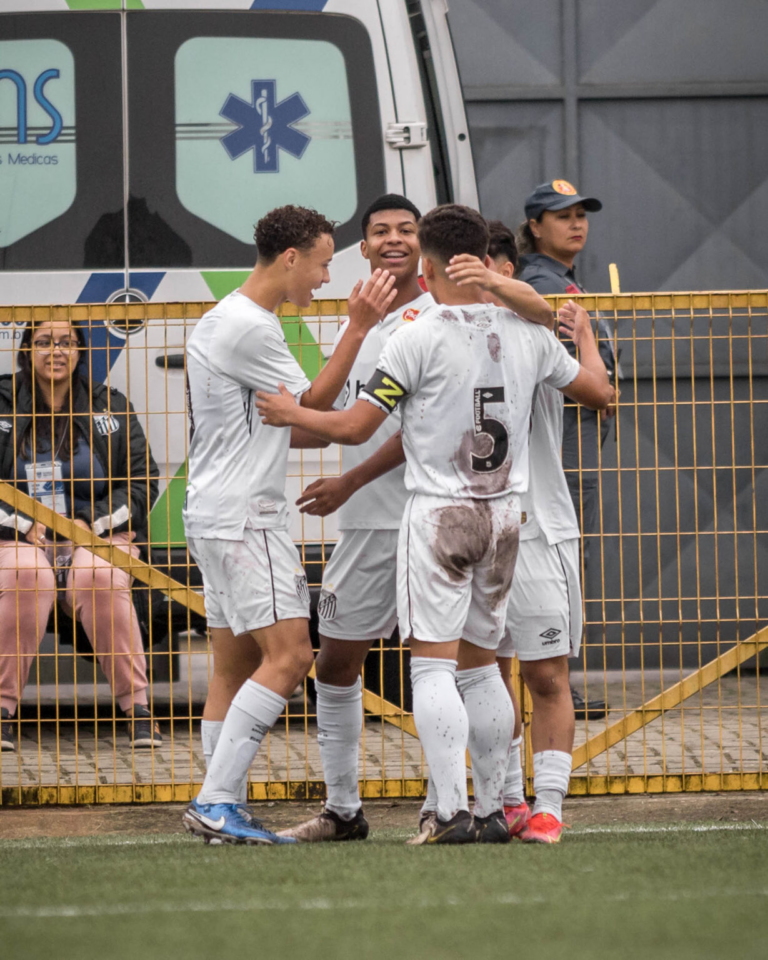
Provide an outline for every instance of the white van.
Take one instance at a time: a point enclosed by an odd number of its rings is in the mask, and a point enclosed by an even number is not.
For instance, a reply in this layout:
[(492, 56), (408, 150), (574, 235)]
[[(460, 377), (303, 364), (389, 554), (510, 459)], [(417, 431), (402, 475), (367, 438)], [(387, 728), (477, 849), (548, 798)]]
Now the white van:
[[(268, 209), (290, 202), (315, 207), (339, 223), (330, 282), (321, 296), (343, 298), (368, 270), (359, 253), (361, 211), (380, 193), (403, 193), (424, 211), (447, 200), (477, 206), (478, 200), (463, 100), (443, 0), (2, 0), (0, 18), (0, 304), (90, 303), (112, 301), (193, 301), (218, 299), (234, 289), (254, 264), (253, 225)], [(184, 546), (180, 515), (187, 436), (184, 408), (184, 325), (152, 321), (125, 329), (99, 323), (91, 332), (93, 375), (128, 393), (144, 423), (161, 473), (161, 496), (152, 513), (153, 543)], [(312, 376), (332, 336), (319, 337), (317, 324), (295, 321), (294, 332), (301, 331), (300, 361)], [(294, 455), (290, 494), (323, 468), (318, 452)], [(10, 372), (21, 328), (0, 325), (0, 372)], [(335, 537), (333, 524), (304, 526), (295, 515), (293, 537), (306, 542)], [(322, 463), (337, 471), (338, 456), (325, 451)]]

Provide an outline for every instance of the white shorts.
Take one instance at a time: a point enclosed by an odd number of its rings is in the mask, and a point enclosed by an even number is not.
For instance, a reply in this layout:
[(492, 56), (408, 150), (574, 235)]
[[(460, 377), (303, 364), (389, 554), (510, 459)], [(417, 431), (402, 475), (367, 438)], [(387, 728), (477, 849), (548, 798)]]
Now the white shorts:
[(342, 531), (338, 542), (324, 571), (322, 588), (318, 609), (320, 634), (334, 639), (367, 641), (391, 637), (397, 622), (396, 589), (396, 570), (398, 530), (385, 530), (360, 529)]
[(562, 656), (576, 656), (580, 649), (582, 633), (582, 602), (579, 571), (579, 539), (572, 539), (550, 546), (542, 534), (535, 538), (520, 543), (515, 575), (510, 595), (505, 633), (498, 650), (498, 656), (509, 657), (516, 656), (521, 660), (539, 660)]
[(230, 628), (235, 635), (270, 626), (281, 620), (309, 617), (309, 593), (306, 576), (293, 541), (285, 530), (245, 529), (243, 541), (188, 538), (188, 547), (202, 574), (207, 621), (210, 628)]
[(480, 647), (495, 650), (503, 634), (508, 597), (515, 567), (520, 525), (520, 501), (517, 495), (481, 500), (440, 498), (414, 494), (407, 503), (399, 538), (397, 599), (401, 639), (414, 638), (421, 641), (448, 642), (463, 638)]

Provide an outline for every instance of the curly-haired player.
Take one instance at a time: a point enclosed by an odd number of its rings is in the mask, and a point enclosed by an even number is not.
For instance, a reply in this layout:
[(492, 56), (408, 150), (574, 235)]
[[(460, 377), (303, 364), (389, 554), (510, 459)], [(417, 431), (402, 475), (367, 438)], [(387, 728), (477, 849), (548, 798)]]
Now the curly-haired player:
[(310, 304), (314, 291), (329, 280), (328, 268), (333, 254), (333, 224), (314, 210), (288, 205), (270, 212), (256, 225), (257, 263), (247, 280), (199, 321), (187, 342), (188, 403), (192, 433), (184, 521), (189, 548), (202, 573), (208, 623), (211, 630), (214, 671), (203, 716), (203, 744), (209, 768), (201, 792), (183, 815), (186, 829), (210, 842), (265, 844), (291, 842), (265, 829), (244, 807), (248, 770), (263, 738), (285, 707), (286, 700), (314, 663), (308, 630), (309, 600), (306, 578), (287, 528), (285, 485), (289, 446), (318, 446), (317, 441), (299, 432), (263, 425), (253, 408), (256, 390), (274, 391), (281, 383), (302, 406), (328, 410), (345, 384), (352, 364), (369, 329), (385, 314), (395, 295), (393, 275), (377, 270), (364, 287), (359, 282), (349, 297), (349, 322), (332, 358), (311, 384), (288, 349), (276, 311), (287, 299), (304, 308)]

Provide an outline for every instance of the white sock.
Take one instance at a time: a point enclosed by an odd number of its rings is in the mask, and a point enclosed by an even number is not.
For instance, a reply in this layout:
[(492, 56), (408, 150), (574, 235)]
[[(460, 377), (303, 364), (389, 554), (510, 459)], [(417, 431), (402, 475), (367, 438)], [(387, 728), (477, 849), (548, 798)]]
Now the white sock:
[(521, 804), (525, 801), (524, 782), (520, 748), (522, 743), (522, 736), (511, 741), (504, 788), (504, 806), (513, 807)]
[(459, 692), (464, 702), (469, 722), (469, 735), (468, 744), (472, 765), (474, 793), (474, 814), (479, 817), (486, 817), (495, 812), (503, 810), (504, 785), (515, 718), (513, 705), (502, 679), (498, 664), (494, 664), (460, 671), (456, 675)]
[[(213, 721), (201, 720), (201, 733), (204, 756), (207, 770), (210, 766), (212, 758), (219, 740), (224, 721)], [(247, 803), (248, 780), (247, 773), (240, 787), (238, 803), (243, 804)]]
[(224, 721), (208, 721), (204, 719), (201, 722), (201, 731), (202, 747), (206, 766), (206, 770), (210, 767), (212, 758), (216, 748), (221, 732)]
[(197, 799), (202, 804), (217, 803), (236, 804), (241, 802), (242, 786), (247, 780), (248, 771), (263, 739), (284, 709), (287, 701), (278, 694), (249, 679), (243, 685), (235, 696), (224, 720), (217, 745), (210, 763), (202, 789)]
[(562, 822), (562, 805), (564, 797), (567, 793), (572, 765), (572, 754), (561, 751), (550, 750), (535, 753), (533, 757), (534, 773), (534, 789), (536, 796), (533, 814), (544, 813), (551, 814)]
[(434, 813), (437, 809), (437, 793), (432, 776), (430, 775), (428, 780), (427, 794), (419, 815), (422, 817), (429, 813)]
[(346, 820), (351, 820), (361, 807), (358, 778), (359, 741), (363, 724), (362, 681), (359, 677), (354, 685), (347, 687), (335, 686), (315, 681), (318, 731), (317, 736), (327, 792), (326, 808)]
[(411, 676), (413, 692), (413, 716), (437, 794), (437, 814), (442, 821), (449, 821), (461, 810), (468, 810), (467, 783), (465, 757), (469, 733), (467, 713), (458, 691), (455, 680), (456, 661), (452, 660), (422, 657), (411, 657)]

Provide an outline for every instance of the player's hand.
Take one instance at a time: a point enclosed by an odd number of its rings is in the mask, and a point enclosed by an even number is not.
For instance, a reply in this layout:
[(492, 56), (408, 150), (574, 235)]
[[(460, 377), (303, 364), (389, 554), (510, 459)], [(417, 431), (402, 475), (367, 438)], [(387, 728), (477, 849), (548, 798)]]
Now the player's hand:
[(283, 383), (278, 383), (279, 394), (270, 394), (259, 390), (256, 395), (256, 405), (263, 424), (274, 426), (295, 426), (295, 415), (298, 409), (298, 405), (293, 395), (287, 389)]
[(483, 290), (491, 291), (495, 288), (499, 275), (488, 269), (483, 260), (469, 254), (461, 254), (452, 257), (445, 271), (448, 278), (458, 286), (474, 284), (480, 286)]
[(376, 269), (364, 286), (363, 281), (359, 281), (348, 298), (349, 316), (350, 327), (358, 329), (366, 333), (376, 325), (387, 313), (397, 293), (394, 287), (396, 277), (387, 270)]
[(560, 332), (571, 338), (576, 347), (581, 347), (585, 337), (594, 337), (589, 313), (582, 306), (570, 300), (558, 309), (558, 316)]
[(317, 516), (325, 517), (337, 511), (339, 507), (347, 501), (354, 491), (354, 486), (344, 477), (339, 477), (319, 479), (308, 486), (297, 500), (296, 505), (300, 506), (300, 512)]

